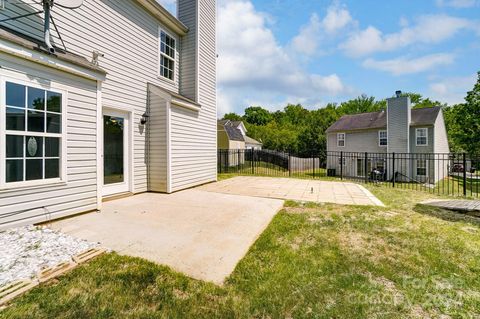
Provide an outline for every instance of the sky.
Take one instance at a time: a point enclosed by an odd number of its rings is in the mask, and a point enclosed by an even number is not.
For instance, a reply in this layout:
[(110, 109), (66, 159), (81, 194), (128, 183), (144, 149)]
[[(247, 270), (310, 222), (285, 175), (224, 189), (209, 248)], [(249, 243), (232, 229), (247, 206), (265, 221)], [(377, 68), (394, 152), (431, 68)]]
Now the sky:
[[(339, 103), (363, 94), (381, 99), (392, 96), (396, 90), (419, 93), (432, 99), (451, 104), (462, 102), (468, 90), (473, 88), (480, 66), (480, 0), (361, 0), (217, 0), (217, 51), (218, 110), (219, 116), (229, 112), (241, 114), (247, 106), (259, 105), (273, 111), (284, 108), (288, 103), (299, 103), (310, 109), (320, 108), (331, 102)], [(168, 9), (175, 13), (175, 0), (158, 0)]]

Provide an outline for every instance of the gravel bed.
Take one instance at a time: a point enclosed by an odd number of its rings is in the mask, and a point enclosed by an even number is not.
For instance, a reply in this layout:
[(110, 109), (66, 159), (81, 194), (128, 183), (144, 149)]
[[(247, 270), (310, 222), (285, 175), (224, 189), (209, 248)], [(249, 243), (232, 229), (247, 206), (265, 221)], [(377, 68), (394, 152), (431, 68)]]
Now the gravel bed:
[(54, 231), (46, 227), (38, 226), (27, 226), (25, 227), (15, 228), (0, 232), (0, 286), (17, 280), (33, 278), (39, 271), (45, 268), (54, 266), (62, 262), (70, 261), (73, 256), (79, 253), (98, 246), (98, 243), (93, 243), (64, 234), (58, 231)]

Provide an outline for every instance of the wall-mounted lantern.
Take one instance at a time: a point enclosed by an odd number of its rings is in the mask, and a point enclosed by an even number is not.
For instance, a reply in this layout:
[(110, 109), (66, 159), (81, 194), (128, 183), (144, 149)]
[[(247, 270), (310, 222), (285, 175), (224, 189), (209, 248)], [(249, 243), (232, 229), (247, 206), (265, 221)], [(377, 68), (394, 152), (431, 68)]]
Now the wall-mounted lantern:
[(141, 120), (141, 124), (144, 125), (147, 123), (150, 116), (146, 113), (145, 112), (142, 116)]

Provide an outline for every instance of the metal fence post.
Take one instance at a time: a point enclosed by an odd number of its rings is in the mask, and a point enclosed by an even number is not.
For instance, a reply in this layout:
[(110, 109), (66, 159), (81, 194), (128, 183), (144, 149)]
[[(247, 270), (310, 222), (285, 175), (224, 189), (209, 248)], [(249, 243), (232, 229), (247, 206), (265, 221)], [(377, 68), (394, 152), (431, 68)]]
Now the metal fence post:
[(368, 183), (368, 173), (369, 175), (368, 170), (368, 152), (365, 152), (365, 158), (364, 169), (365, 179), (365, 183)]
[(344, 162), (343, 151), (341, 151), (340, 154), (340, 177), (342, 181), (343, 179), (343, 170)]
[(289, 150), (288, 152), (288, 167), (289, 177), (291, 177), (291, 154)]
[(467, 194), (467, 168), (466, 153), (463, 153), (463, 195), (466, 196)]
[(392, 155), (392, 183), (393, 188), (395, 188), (395, 152), (393, 152)]
[(312, 157), (313, 171), (313, 178), (315, 178), (315, 158), (313, 152), (312, 153)]

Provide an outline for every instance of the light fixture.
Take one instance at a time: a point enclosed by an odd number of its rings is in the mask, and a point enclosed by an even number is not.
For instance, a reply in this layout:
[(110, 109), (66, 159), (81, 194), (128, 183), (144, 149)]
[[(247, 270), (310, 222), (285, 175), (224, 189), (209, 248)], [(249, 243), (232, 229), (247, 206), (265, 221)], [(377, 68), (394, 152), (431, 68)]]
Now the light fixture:
[(148, 119), (150, 116), (146, 113), (145, 112), (142, 116), (141, 120), (141, 124), (144, 125), (147, 123)]

